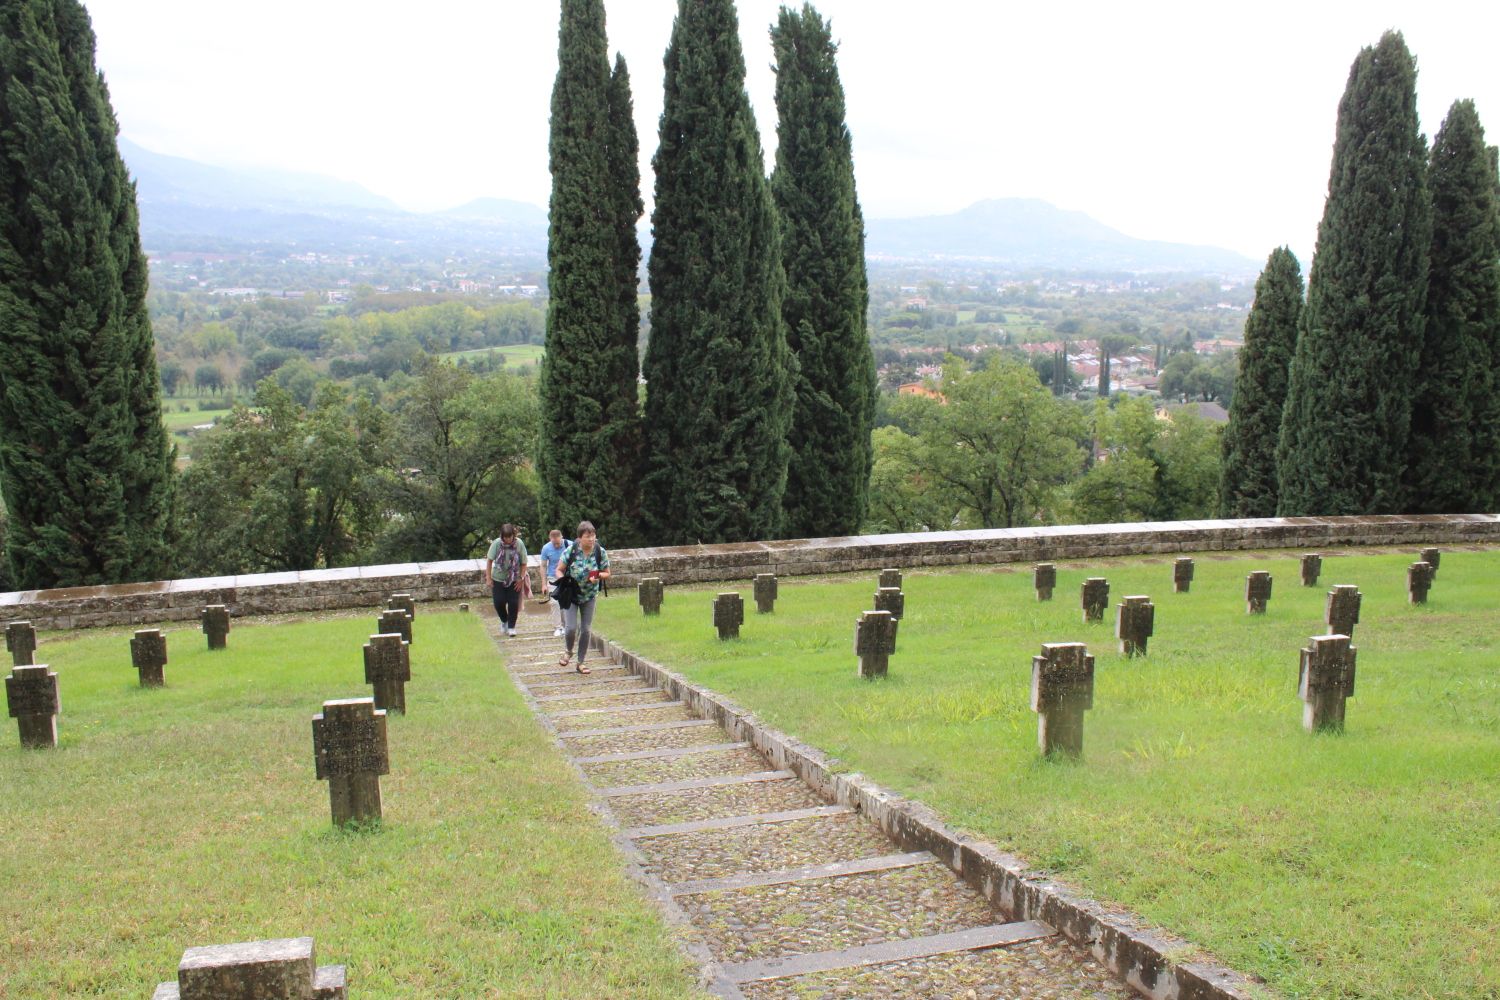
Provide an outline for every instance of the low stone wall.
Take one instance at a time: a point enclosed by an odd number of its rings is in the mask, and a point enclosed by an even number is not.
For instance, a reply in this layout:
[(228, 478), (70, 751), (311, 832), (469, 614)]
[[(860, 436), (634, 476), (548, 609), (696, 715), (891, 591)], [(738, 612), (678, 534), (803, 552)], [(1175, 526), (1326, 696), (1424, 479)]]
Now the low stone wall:
[[(750, 579), (761, 573), (791, 576), (918, 567), (1084, 559), (1141, 554), (1285, 548), (1314, 550), (1345, 546), (1500, 544), (1500, 514), (1471, 514), (1230, 520), (1045, 527), (792, 540), (610, 551), (613, 586), (631, 589), (642, 577), (656, 576), (668, 584)], [(417, 602), (462, 599), (486, 600), (482, 559), (447, 562), (363, 567), (0, 594), (0, 620), (30, 619), (38, 628), (57, 629), (195, 619), (204, 604), (225, 604), (235, 616), (379, 606), (392, 591), (408, 591)]]

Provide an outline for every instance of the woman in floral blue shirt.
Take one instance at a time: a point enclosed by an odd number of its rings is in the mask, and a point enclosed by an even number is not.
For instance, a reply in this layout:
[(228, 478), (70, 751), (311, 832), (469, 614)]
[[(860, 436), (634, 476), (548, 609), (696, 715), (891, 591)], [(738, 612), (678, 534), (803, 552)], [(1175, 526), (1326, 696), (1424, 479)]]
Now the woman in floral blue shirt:
[(565, 667), (571, 662), (576, 644), (577, 654), (576, 669), (579, 674), (592, 673), (584, 664), (589, 648), (590, 631), (601, 582), (610, 576), (608, 554), (598, 544), (594, 525), (588, 521), (580, 521), (575, 541), (559, 563), (556, 574), (558, 580), (566, 573), (578, 583), (579, 595), (573, 606), (563, 610), (565, 650), (558, 664)]

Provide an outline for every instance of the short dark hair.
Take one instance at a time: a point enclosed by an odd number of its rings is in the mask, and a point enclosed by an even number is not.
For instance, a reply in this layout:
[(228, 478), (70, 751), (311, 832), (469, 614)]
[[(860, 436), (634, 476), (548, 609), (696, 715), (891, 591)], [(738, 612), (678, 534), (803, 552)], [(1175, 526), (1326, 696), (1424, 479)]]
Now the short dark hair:
[(591, 521), (583, 520), (578, 523), (576, 535), (580, 537), (585, 534), (597, 534), (595, 527)]
[(511, 523), (505, 523), (501, 525), (500, 534), (502, 539), (515, 537), (517, 533), (517, 529), (515, 525)]

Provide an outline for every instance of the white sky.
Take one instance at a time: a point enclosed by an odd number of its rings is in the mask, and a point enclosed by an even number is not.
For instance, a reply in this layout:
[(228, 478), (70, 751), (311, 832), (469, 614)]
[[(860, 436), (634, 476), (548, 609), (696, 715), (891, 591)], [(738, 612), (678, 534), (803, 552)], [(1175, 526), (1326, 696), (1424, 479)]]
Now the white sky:
[[(986, 0), (820, 0), (838, 38), (860, 196), (868, 218), (940, 214), (992, 197), (1038, 197), (1093, 216), (1136, 237), (1225, 246), (1257, 259), (1288, 242), (1307, 268), (1325, 195), (1338, 100), (1355, 54), (1391, 26), (1401, 30), (1419, 62), (1419, 110), (1429, 139), (1454, 99), (1474, 98), (1492, 144), (1500, 141), (1500, 74), (1494, 61), (1500, 5), (1489, 0), (1298, 0), (1238, 4), (1189, 1), (999, 3)], [(232, 0), (87, 0), (99, 39), (99, 56), (125, 136), (152, 150), (216, 163), (281, 167), (351, 179), (414, 210), (447, 209), (479, 196), (548, 201), (547, 120), (556, 60), (557, 0)], [(673, 0), (606, 0), (611, 46), (624, 53), (632, 73), (648, 204), (661, 94), (662, 59), (677, 6)], [(751, 92), (769, 161), (775, 146), (772, 58), (767, 32), (781, 0), (737, 0)]]

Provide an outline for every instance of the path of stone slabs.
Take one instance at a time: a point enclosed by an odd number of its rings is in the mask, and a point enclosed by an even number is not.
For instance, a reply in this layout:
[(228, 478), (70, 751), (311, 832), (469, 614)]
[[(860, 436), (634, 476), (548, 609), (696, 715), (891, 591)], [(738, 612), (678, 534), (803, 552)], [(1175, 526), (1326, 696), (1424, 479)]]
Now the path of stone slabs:
[(1084, 952), (1073, 947), (1042, 922), (1009, 922), (929, 853), (901, 853), (876, 827), (848, 808), (829, 805), (789, 772), (776, 770), (746, 743), (734, 742), (719, 725), (692, 717), (686, 708), (620, 666), (593, 658), (589, 676), (559, 668), (560, 643), (542, 618), (522, 618), (520, 636), (502, 640), (509, 670), (586, 778), (609, 806), (658, 891), (672, 898), (696, 929), (718, 968), (708, 970), (719, 994), (749, 1000), (811, 1000), (815, 998), (945, 998), (983, 1000), (1114, 998), (1133, 994)]

